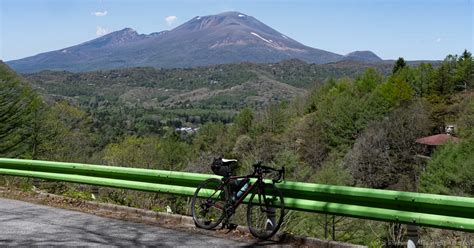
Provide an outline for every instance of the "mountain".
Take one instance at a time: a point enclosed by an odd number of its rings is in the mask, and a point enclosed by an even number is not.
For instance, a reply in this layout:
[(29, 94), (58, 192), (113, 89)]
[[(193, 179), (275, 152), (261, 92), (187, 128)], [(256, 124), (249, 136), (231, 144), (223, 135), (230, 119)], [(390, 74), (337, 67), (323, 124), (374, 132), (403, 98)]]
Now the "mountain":
[[(146, 35), (140, 34), (129, 28), (114, 32), (78, 45), (17, 60), (6, 62), (14, 69), (23, 73), (29, 73), (46, 70), (88, 71), (143, 66), (148, 66), (164, 68), (177, 68), (192, 67), (243, 62), (270, 63), (288, 59), (298, 59), (311, 63), (321, 64), (343, 60), (347, 57), (330, 52), (306, 46), (271, 28), (253, 17), (237, 12), (226, 12), (216, 15), (198, 16), (171, 30)], [(354, 56), (350, 59), (358, 60), (359, 56)], [(366, 56), (361, 56), (364, 62)]]
[(354, 51), (344, 56), (343, 60), (357, 61), (366, 62), (379, 62), (384, 61), (374, 53), (370, 51)]

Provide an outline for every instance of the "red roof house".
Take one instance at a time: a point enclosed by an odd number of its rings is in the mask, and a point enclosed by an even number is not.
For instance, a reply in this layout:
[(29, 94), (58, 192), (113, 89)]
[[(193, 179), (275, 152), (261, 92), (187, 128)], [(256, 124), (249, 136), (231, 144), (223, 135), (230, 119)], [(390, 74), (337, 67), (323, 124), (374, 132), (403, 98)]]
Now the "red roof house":
[(429, 136), (421, 138), (420, 138), (415, 141), (418, 143), (423, 144), (431, 146), (436, 146), (441, 145), (449, 141), (456, 142), (460, 141), (458, 140), (460, 139), (447, 134), (438, 134), (436, 135)]

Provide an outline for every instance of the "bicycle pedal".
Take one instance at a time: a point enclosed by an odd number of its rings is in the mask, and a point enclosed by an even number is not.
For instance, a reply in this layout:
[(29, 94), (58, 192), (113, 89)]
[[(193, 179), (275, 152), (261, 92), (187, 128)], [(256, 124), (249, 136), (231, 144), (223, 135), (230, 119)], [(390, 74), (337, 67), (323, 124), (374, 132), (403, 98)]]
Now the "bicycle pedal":
[(238, 226), (238, 224), (230, 223), (227, 224), (227, 229), (231, 230), (235, 230)]
[(228, 226), (228, 222), (225, 220), (224, 220), (221, 225), (220, 230), (224, 229)]

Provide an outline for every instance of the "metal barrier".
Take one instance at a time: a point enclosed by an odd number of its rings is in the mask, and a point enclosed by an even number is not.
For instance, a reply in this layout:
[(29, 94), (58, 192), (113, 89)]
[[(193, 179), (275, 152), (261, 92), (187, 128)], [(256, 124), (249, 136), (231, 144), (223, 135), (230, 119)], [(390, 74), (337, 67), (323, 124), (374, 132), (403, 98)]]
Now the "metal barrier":
[[(285, 207), (289, 209), (347, 216), (359, 218), (402, 223), (474, 232), (474, 198), (384, 190), (294, 182), (287, 181), (278, 185), (285, 197)], [(102, 186), (137, 190), (187, 196), (192, 196), (197, 185), (204, 180), (211, 177), (220, 178), (215, 175), (135, 168), (43, 161), (0, 158), (0, 174), (7, 175), (36, 178)]]

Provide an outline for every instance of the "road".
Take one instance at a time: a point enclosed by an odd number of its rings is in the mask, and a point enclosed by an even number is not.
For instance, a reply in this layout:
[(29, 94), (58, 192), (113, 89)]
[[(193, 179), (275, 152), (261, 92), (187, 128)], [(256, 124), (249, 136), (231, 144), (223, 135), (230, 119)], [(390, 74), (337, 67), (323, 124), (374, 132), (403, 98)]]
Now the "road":
[(79, 212), (60, 209), (13, 200), (0, 198), (0, 246), (89, 246), (112, 247), (159, 246), (172, 247), (180, 246), (203, 247), (223, 247), (248, 245), (240, 242), (232, 241), (189, 232), (182, 232), (161, 227), (129, 222), (113, 219), (105, 218)]

